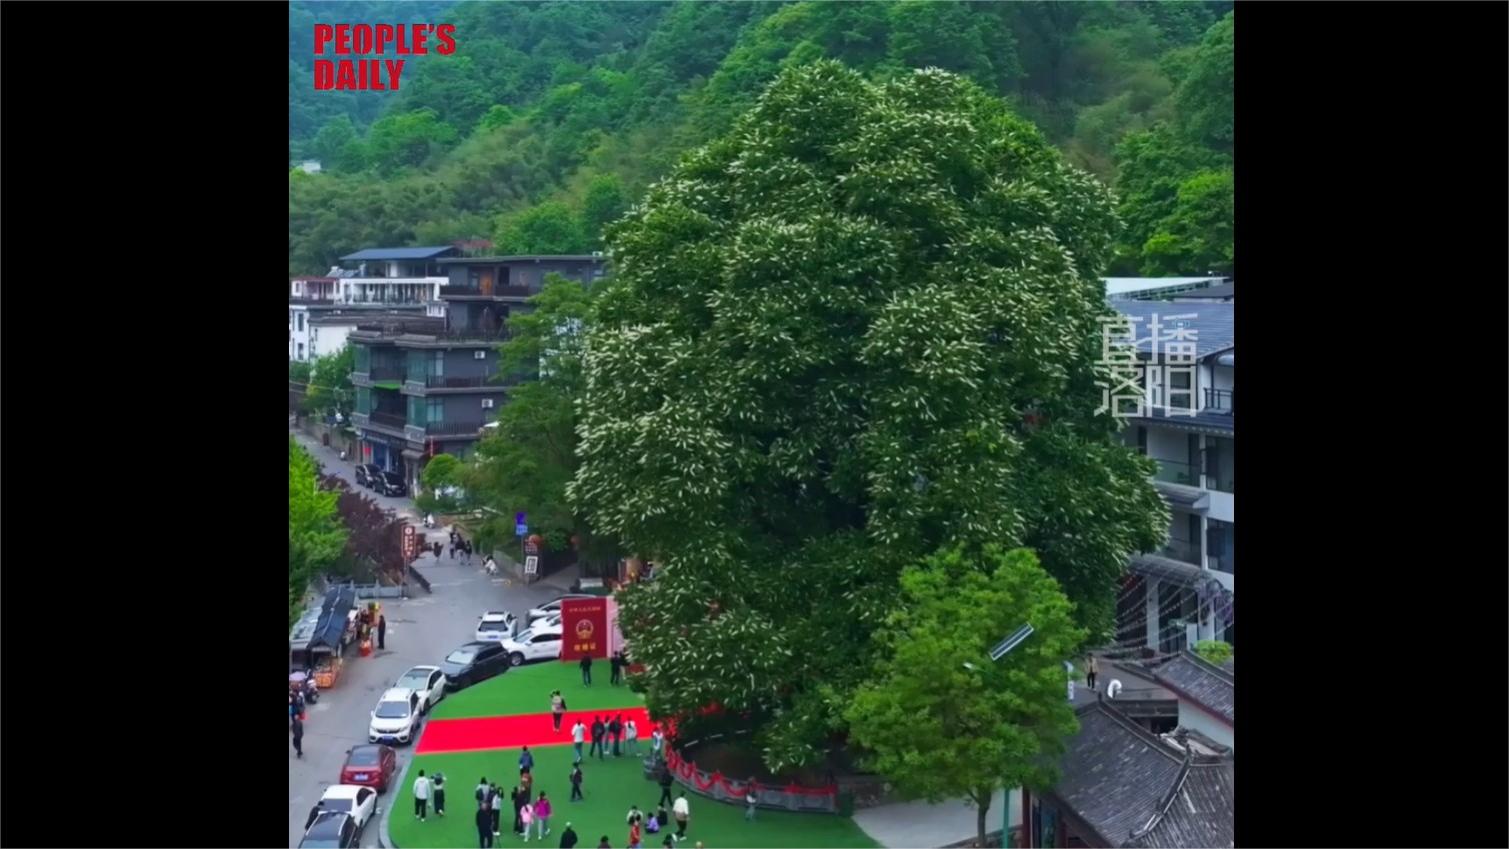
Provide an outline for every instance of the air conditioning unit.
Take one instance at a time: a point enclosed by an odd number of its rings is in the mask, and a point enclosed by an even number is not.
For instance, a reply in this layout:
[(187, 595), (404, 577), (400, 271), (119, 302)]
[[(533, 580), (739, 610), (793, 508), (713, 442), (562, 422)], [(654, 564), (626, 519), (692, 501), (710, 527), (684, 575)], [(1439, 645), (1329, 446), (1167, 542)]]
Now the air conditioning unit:
[(495, 404), (495, 399), (485, 398), (481, 400), (482, 408), (487, 409), (494, 408)]
[(475, 350), (474, 353), (474, 359), (478, 360), (482, 360), (486, 358), (486, 350)]

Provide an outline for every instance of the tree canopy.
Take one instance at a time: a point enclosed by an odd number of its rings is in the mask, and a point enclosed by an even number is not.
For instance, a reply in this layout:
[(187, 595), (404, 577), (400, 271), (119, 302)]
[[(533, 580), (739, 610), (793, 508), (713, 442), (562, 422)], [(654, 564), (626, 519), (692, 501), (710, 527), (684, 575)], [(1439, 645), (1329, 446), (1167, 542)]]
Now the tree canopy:
[(346, 542), (347, 532), (337, 519), (337, 494), (320, 488), (318, 467), (310, 456), (289, 436), (289, 610), (290, 626), (297, 615), (300, 601), (310, 579), (325, 571), (337, 561)]
[(632, 587), (623, 597), (625, 633), (649, 668), (643, 679), (652, 712), (688, 717), (712, 701), (755, 715), (769, 766), (810, 762), (845, 724), (841, 707), (875, 668), (874, 631), (895, 608), (901, 571), (944, 545), (1033, 547), (1076, 605), (1078, 623), (1099, 635), (1109, 631), (1119, 576), (1127, 557), (1162, 540), (1168, 512), (1148, 481), (1150, 466), (1113, 438), (1117, 423), (1099, 407), (1100, 320), (1109, 314), (1097, 277), (1112, 254), (1116, 222), (1109, 193), (1062, 158), (1033, 126), (965, 78), (933, 69), (877, 84), (833, 61), (788, 67), (726, 135), (693, 152), (608, 234), (617, 270), (598, 299), (586, 342), (578, 469), (567, 492), (593, 526), (666, 565), (652, 592)]
[[(974, 557), (955, 549), (934, 555), (901, 573), (902, 605), (879, 634), (886, 649), (877, 666), (877, 677), (860, 687), (844, 713), (873, 770), (889, 777), (904, 794), (935, 802), (966, 796), (976, 807), (979, 846), (985, 846), (986, 818), (994, 791), (1001, 788), (1050, 786), (1054, 781), (1053, 758), (1062, 752), (1062, 741), (1078, 727), (1068, 700), (1065, 664), (1085, 635), (1073, 624), (1068, 600), (1027, 549), (1005, 551), (991, 543)], [(989, 648), (1024, 625), (1034, 627), (1028, 639), (997, 662), (989, 658)]]

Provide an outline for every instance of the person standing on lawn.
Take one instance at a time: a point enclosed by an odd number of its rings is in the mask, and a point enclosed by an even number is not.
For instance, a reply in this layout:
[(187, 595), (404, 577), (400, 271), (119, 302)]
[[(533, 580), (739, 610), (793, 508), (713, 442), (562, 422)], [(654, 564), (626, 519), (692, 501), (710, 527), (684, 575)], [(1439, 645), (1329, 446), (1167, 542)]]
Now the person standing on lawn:
[(526, 843), (529, 839), (529, 833), (534, 820), (534, 814), (533, 805), (526, 799), (520, 809), (520, 815), (523, 828), (522, 835)]
[(620, 742), (623, 731), (622, 715), (615, 715), (608, 726), (608, 731), (612, 738), (614, 757), (621, 757)]
[(628, 849), (642, 849), (641, 844), (641, 826), (638, 820), (630, 823), (628, 841)]
[(523, 826), (522, 817), (522, 808), (527, 798), (527, 792), (521, 793), (519, 789), (515, 788), (511, 794), (511, 801), (515, 812), (514, 831), (517, 834), (522, 833)]
[(670, 769), (667, 765), (662, 765), (659, 781), (662, 791), (661, 796), (657, 804), (662, 807), (672, 801), (671, 788), (674, 783), (674, 777)]
[(624, 727), (625, 739), (629, 753), (637, 757), (637, 739), (638, 731), (634, 720), (630, 718), (625, 723)]
[(592, 738), (592, 745), (589, 751), (589, 758), (593, 753), (597, 753), (601, 760), (604, 740), (606, 733), (606, 726), (601, 716), (596, 716), (591, 730)]
[(555, 690), (552, 694), (551, 699), (551, 708), (554, 732), (560, 733), (565, 709), (565, 702), (559, 690)]
[(424, 821), (426, 817), (428, 800), (430, 796), (431, 785), (429, 779), (425, 777), (425, 770), (420, 770), (413, 787), (413, 794), (415, 805), (415, 818)]
[(534, 760), (532, 755), (529, 750), (528, 746), (523, 746), (518, 762), (521, 772), (532, 772), (532, 768), (534, 764)]
[(485, 805), (478, 808), (475, 817), (476, 827), (478, 832), (480, 849), (490, 849), (493, 845), (492, 815)]
[(684, 792), (681, 792), (673, 805), (673, 812), (677, 822), (677, 831), (675, 837), (678, 842), (684, 839), (689, 820), (689, 803)]
[(610, 684), (617, 687), (621, 682), (621, 655), (615, 652), (610, 658)]
[(568, 821), (562, 835), (560, 845), (560, 849), (574, 849), (578, 841), (578, 837), (570, 822)]
[(572, 728), (572, 735), (575, 754), (575, 763), (578, 764), (583, 760), (582, 748), (585, 740), (586, 730), (586, 726), (579, 717)]
[(590, 655), (584, 654), (580, 660), (579, 664), (582, 674), (583, 684), (587, 686), (591, 686), (591, 675), (592, 659)]
[(570, 775), (570, 780), (572, 787), (570, 801), (575, 801), (584, 799), (581, 789), (581, 784), (583, 779), (583, 775), (578, 761)]
[(752, 777), (747, 783), (747, 787), (745, 796), (746, 808), (744, 820), (751, 822), (755, 820), (758, 797), (755, 781)]
[(662, 760), (662, 750), (664, 743), (664, 734), (658, 725), (654, 727), (652, 734), (652, 755), (656, 761)]
[(476, 789), (475, 795), (479, 808), (490, 808), (488, 801), (490, 786), (485, 776), (480, 779), (479, 784)]
[(550, 833), (549, 820), (552, 809), (545, 792), (541, 791), (534, 806), (534, 812), (538, 830), (537, 838), (541, 840)]
[(442, 773), (436, 772), (433, 778), (432, 785), (434, 797), (434, 808), (437, 816), (444, 816), (444, 806), (445, 802), (444, 785), (444, 777)]

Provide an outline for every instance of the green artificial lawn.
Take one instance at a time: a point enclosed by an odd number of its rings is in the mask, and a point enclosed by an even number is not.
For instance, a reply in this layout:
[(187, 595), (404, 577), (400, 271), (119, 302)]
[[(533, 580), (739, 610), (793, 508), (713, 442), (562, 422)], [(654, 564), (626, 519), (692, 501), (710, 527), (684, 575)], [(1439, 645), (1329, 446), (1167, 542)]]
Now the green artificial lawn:
[(582, 685), (579, 665), (575, 662), (543, 661), (514, 668), (494, 678), (447, 695), (431, 712), (430, 719), (452, 719), (548, 713), (551, 709), (550, 694), (559, 688), (569, 711), (634, 707), (643, 705), (643, 698), (629, 689), (627, 685), (612, 686), (609, 682), (612, 673), (607, 662), (595, 661), (593, 667), (593, 686)]
[[(517, 783), (517, 748), (490, 751), (416, 756), (403, 777), (380, 803), (391, 807), (390, 832), (393, 843), (402, 849), (478, 846), (474, 790), (483, 775), (509, 793)], [(569, 776), (574, 756), (571, 745), (531, 748), (535, 758), (534, 792), (545, 791), (552, 804), (551, 832), (542, 842), (532, 838), (529, 842), (511, 832), (512, 810), (504, 811), (497, 847), (558, 847), (561, 833), (570, 821), (578, 835), (578, 849), (594, 849), (604, 834), (615, 849), (627, 847), (628, 828), (624, 818), (631, 805), (637, 804), (643, 812), (652, 812), (661, 792), (657, 783), (644, 777), (641, 758), (629, 757), (583, 760), (583, 801), (571, 802)], [(760, 810), (754, 823), (743, 821), (743, 807), (717, 802), (688, 792), (691, 816), (682, 849), (691, 849), (701, 840), (708, 849), (779, 847), (879, 847), (849, 818), (825, 814)], [(442, 818), (431, 813), (423, 823), (413, 816), (412, 784), (419, 768), (432, 776), (437, 770), (446, 776), (447, 814)], [(666, 832), (642, 835), (643, 849), (661, 849)]]

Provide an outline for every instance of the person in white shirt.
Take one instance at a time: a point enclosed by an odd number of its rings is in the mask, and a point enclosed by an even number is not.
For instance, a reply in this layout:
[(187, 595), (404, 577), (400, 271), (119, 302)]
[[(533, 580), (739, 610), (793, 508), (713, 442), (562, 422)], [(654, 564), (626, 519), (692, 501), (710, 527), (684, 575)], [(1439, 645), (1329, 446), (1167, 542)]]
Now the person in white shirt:
[(585, 742), (586, 728), (580, 717), (571, 730), (575, 754), (575, 758), (574, 763), (579, 764), (583, 758), (583, 753), (582, 748)]
[(664, 738), (663, 733), (659, 726), (656, 726), (652, 734), (652, 753), (658, 761), (661, 755)]
[(689, 817), (689, 803), (683, 791), (676, 800), (673, 806), (673, 815), (677, 822), (677, 831), (675, 836), (677, 841), (683, 840), (688, 823)]
[(627, 720), (624, 727), (625, 739), (629, 751), (631, 755), (637, 755), (637, 726), (632, 718)]
[(413, 793), (415, 804), (415, 816), (422, 821), (426, 819), (427, 806), (431, 793), (431, 782), (425, 775), (424, 771), (420, 770), (413, 787)]

